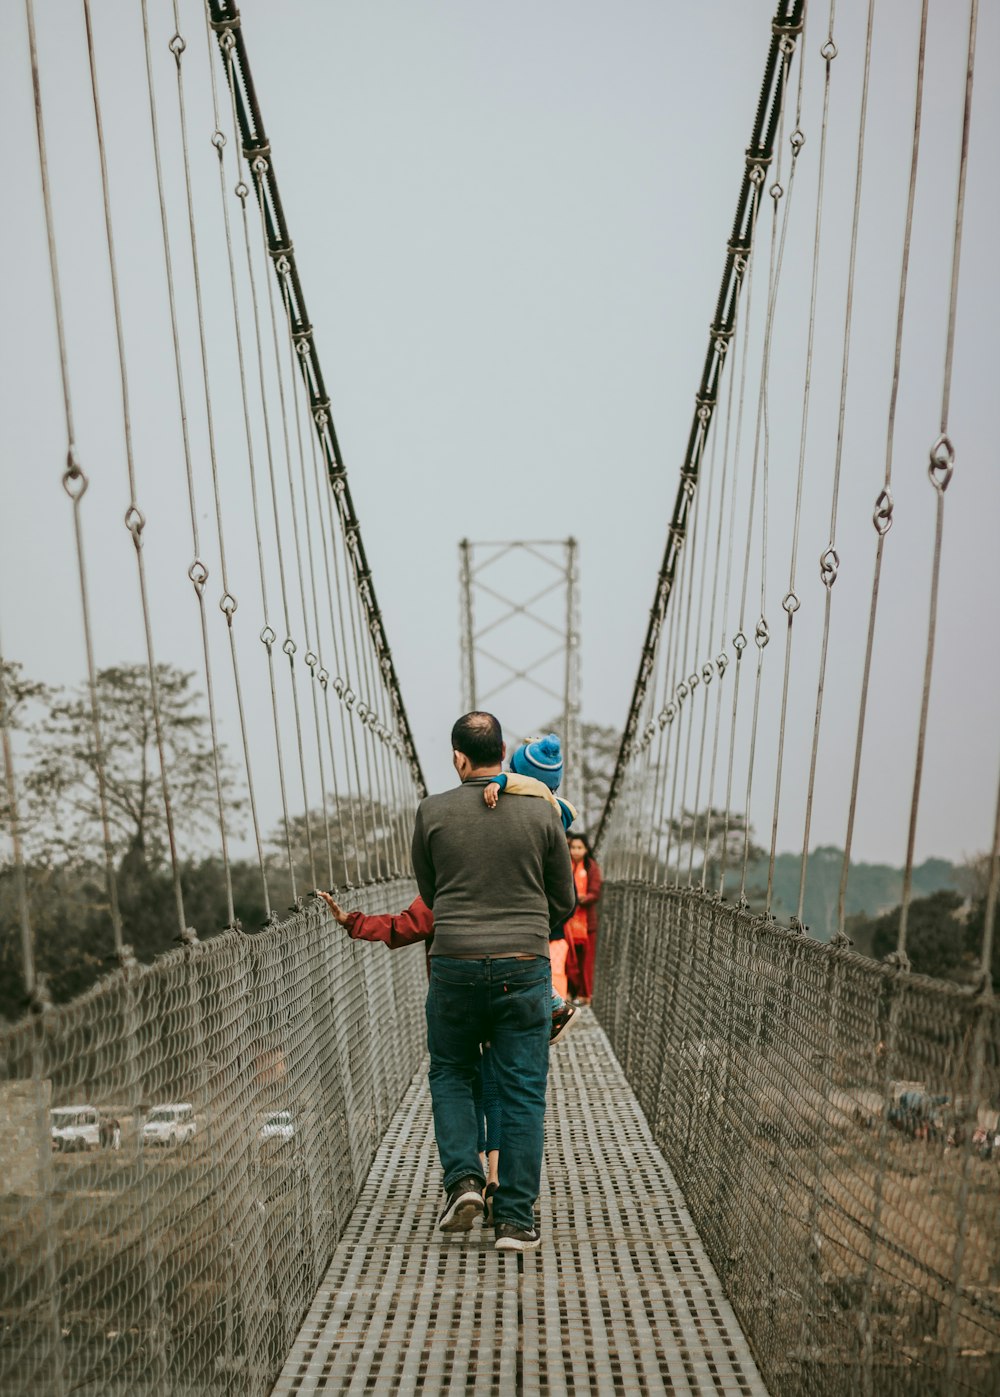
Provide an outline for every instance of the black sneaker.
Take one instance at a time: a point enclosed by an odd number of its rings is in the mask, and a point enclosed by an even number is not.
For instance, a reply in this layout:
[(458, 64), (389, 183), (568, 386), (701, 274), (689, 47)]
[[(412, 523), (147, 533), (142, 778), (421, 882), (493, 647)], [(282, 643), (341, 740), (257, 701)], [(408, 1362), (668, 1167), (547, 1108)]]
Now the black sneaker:
[(560, 1009), (554, 1012), (551, 1017), (550, 1040), (550, 1045), (556, 1042), (572, 1024), (577, 1014), (576, 1008), (566, 1000)]
[(537, 1249), (540, 1244), (540, 1234), (537, 1224), (529, 1229), (520, 1228), (513, 1224), (507, 1223), (497, 1223), (495, 1231), (495, 1249), (518, 1251), (522, 1252)]
[(469, 1231), (477, 1217), (482, 1217), (484, 1212), (483, 1189), (483, 1180), (470, 1176), (457, 1181), (449, 1192), (446, 1204), (438, 1219), (438, 1229), (446, 1232), (459, 1231)]
[(489, 1226), (493, 1224), (493, 1214), (494, 1196), (498, 1189), (498, 1183), (494, 1181), (487, 1184), (483, 1192), (483, 1205), (485, 1225)]

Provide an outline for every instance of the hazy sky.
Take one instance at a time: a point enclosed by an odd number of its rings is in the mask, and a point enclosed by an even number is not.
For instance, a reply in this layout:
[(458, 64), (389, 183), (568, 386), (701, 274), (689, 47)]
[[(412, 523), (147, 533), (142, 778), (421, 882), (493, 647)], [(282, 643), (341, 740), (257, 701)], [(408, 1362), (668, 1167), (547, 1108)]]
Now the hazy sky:
[[(769, 38), (772, 0), (723, 0), (713, 5), (585, 0), (495, 6), (386, 0), (244, 4), (243, 26), (308, 306), (393, 653), (430, 788), (450, 782), (448, 729), (460, 702), (457, 540), (575, 536), (581, 543), (583, 716), (608, 725), (624, 722), (684, 451)], [(958, 458), (947, 500), (939, 637), (917, 853), (960, 857), (989, 843), (1000, 758), (996, 577), (998, 396), (995, 154), (1000, 127), (1000, 11), (982, 6), (950, 427)], [(967, 23), (964, 3), (931, 4), (926, 102), (893, 475), (897, 517), (887, 548), (855, 857), (903, 861), (926, 628), (934, 505), (926, 454), (938, 431)], [(0, 7), (0, 110), (9, 135), (2, 247), (0, 626), (5, 652), (51, 682), (76, 682), (83, 668), (69, 505), (59, 486), (65, 443), (35, 146), (23, 6)], [(837, 540), (842, 565), (835, 595), (813, 843), (842, 843), (875, 541), (870, 512), (881, 485), (909, 155), (919, 6), (912, 0), (878, 0)], [(142, 657), (132, 547), (120, 520), (128, 503), (82, 4), (35, 0), (81, 460), (91, 477), (85, 512), (99, 664)], [(198, 669), (196, 615), (185, 576), (191, 552), (149, 131), (140, 7), (94, 0), (135, 419), (136, 455), (159, 656)], [(799, 595), (779, 849), (799, 845), (822, 613), (817, 558), (828, 541), (865, 10), (854, 0), (838, 6), (822, 267), (797, 586)], [(752, 819), (769, 831), (795, 474), (798, 460), (827, 6), (811, 4), (805, 45), (804, 134), (776, 317), (770, 380), (770, 509), (765, 608), (770, 622)], [(180, 6), (212, 354), (231, 568), (239, 577), (253, 720), (267, 730), (266, 674), (254, 638), (261, 624), (244, 470), (204, 39), (198, 4)], [(168, 4), (149, 0), (173, 239), (179, 265), (186, 245)], [(195, 426), (199, 506), (215, 588), (218, 577), (203, 433)], [(177, 274), (190, 394), (197, 370), (188, 268)], [(757, 390), (750, 381), (741, 470), (751, 461)], [(222, 698), (226, 700), (224, 623), (213, 615)], [(503, 646), (518, 653), (538, 640), (513, 627)], [(263, 803), (276, 812), (275, 780), (263, 775)], [(766, 258), (758, 257), (757, 313), (762, 310)], [(749, 593), (760, 592), (757, 541)], [(739, 622), (735, 593), (725, 634)]]

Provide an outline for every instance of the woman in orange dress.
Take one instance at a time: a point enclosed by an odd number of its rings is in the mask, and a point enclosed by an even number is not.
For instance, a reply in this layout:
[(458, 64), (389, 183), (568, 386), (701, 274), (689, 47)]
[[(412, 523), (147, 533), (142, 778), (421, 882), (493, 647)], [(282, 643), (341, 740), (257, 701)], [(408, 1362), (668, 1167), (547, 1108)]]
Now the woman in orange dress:
[(597, 929), (597, 904), (601, 893), (602, 876), (585, 835), (574, 832), (568, 835), (577, 899), (576, 909), (565, 925), (564, 932), (568, 948), (567, 961), (567, 973), (570, 993), (580, 1003), (589, 1004), (592, 995)]

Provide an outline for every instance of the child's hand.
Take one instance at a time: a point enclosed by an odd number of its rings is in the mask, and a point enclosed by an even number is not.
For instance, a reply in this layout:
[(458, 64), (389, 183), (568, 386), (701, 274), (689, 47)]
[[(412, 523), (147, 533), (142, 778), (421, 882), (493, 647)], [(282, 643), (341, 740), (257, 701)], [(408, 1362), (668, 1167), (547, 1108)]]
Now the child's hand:
[(491, 781), (486, 786), (484, 790), (484, 801), (490, 809), (496, 808), (499, 797), (500, 787), (497, 782)]
[(348, 920), (349, 914), (338, 904), (330, 893), (317, 889), (316, 893), (328, 906), (334, 918), (341, 926), (345, 926)]

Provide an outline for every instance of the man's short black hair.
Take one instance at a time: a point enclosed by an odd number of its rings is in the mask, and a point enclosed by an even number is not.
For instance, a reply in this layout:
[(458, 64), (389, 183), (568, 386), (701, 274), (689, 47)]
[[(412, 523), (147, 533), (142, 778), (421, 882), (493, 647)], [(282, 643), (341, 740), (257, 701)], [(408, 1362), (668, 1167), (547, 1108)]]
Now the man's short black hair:
[(451, 734), (452, 749), (464, 754), (475, 768), (499, 765), (502, 761), (503, 741), (501, 726), (497, 718), (488, 712), (474, 711), (464, 715), (455, 722)]

